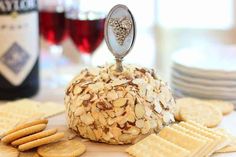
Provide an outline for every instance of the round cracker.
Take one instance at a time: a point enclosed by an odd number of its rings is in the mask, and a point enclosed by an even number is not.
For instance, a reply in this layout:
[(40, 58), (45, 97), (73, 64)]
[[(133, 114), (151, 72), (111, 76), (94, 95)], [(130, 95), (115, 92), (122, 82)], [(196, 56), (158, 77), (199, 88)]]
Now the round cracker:
[(48, 122), (48, 120), (46, 119), (37, 119), (39, 120), (35, 120), (27, 123), (21, 124), (20, 124), (13, 129), (8, 131), (9, 132), (6, 132), (4, 136), (8, 135), (12, 133), (23, 129), (26, 128), (40, 124), (47, 124)]
[(234, 105), (230, 102), (219, 100), (208, 100), (207, 102), (211, 103), (212, 105), (221, 111), (223, 115), (226, 115), (230, 113), (234, 110)]
[(20, 152), (20, 153), (19, 157), (35, 157), (37, 154), (36, 150), (34, 150), (32, 151)]
[(10, 146), (5, 145), (1, 143), (0, 144), (0, 156), (3, 157), (18, 157), (19, 153), (18, 150)]
[(56, 142), (63, 138), (64, 138), (64, 133), (56, 133), (56, 134), (49, 136), (39, 139), (32, 141), (21, 145), (20, 144), (18, 148), (20, 151), (24, 151), (29, 150), (36, 147), (44, 145), (51, 143)]
[(81, 143), (79, 139), (72, 139), (74, 140), (69, 140), (63, 141), (56, 143), (51, 144), (39, 147), (37, 151), (39, 155), (43, 156), (44, 157), (71, 157), (78, 156), (84, 153), (86, 149), (85, 145), (82, 143)]
[(35, 125), (27, 128), (22, 129), (7, 135), (8, 136), (6, 136), (2, 138), (2, 142), (7, 144), (12, 142), (13, 141), (14, 141), (22, 137), (36, 133), (41, 131), (45, 129), (46, 128), (46, 124), (37, 124), (39, 125)]
[(11, 144), (14, 146), (16, 146), (24, 144), (35, 140), (49, 136), (55, 134), (57, 131), (57, 129), (49, 129), (51, 130), (47, 130), (34, 134), (24, 137), (21, 138), (12, 142)]
[(180, 109), (180, 115), (182, 120), (185, 121), (194, 121), (199, 123), (205, 126), (210, 127), (214, 127), (218, 125), (221, 121), (223, 116), (222, 117), (222, 113), (219, 110), (215, 108), (211, 105), (206, 103), (207, 102), (201, 102), (199, 103), (194, 103), (187, 105), (182, 105)]
[(176, 104), (174, 114), (175, 118), (177, 121), (181, 121), (182, 120), (180, 114), (180, 109), (182, 105), (187, 105), (191, 104), (190, 105), (194, 103), (199, 103), (201, 100), (194, 98), (189, 97), (186, 97), (182, 98), (176, 99)]

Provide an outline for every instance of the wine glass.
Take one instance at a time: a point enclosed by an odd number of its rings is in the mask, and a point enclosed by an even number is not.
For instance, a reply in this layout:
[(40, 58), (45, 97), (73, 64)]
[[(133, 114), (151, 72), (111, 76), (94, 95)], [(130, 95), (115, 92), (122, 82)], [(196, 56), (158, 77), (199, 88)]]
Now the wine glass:
[[(39, 0), (39, 8), (40, 28), (40, 34), (41, 34), (43, 38), (49, 46), (50, 59), (52, 59), (52, 70), (56, 71), (57, 74), (59, 74), (59, 68), (61, 59), (63, 52), (62, 42), (66, 39), (67, 33), (66, 29), (65, 8), (65, 0)], [(61, 83), (61, 78), (56, 75), (53, 75), (49, 74), (49, 78), (50, 86), (54, 87), (58, 87)]]
[(96, 9), (99, 7), (94, 8), (92, 4), (89, 0), (84, 1), (80, 0), (80, 1), (77, 0), (72, 2), (66, 14), (66, 16), (68, 27), (68, 32), (73, 42), (77, 49), (81, 54), (81, 56), (82, 60), (85, 65), (91, 65), (91, 56), (93, 53), (99, 46), (102, 42), (104, 38), (104, 31), (105, 19), (106, 15), (103, 11)]
[(65, 6), (64, 1), (66, 0), (40, 0), (39, 2), (39, 6), (40, 26), (40, 32), (46, 42), (50, 45), (49, 47), (49, 51), (53, 57), (57, 57), (55, 58), (61, 57), (62, 53), (63, 53), (63, 49), (61, 45), (62, 41), (66, 38), (66, 29), (65, 10)]

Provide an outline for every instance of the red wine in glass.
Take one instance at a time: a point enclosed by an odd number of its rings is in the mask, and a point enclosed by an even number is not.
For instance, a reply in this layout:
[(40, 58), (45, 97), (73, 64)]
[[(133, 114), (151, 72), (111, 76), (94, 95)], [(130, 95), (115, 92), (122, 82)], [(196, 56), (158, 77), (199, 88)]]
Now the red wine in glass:
[[(81, 18), (80, 16), (76, 17), (67, 17), (68, 26), (68, 30), (71, 38), (77, 48), (81, 53), (88, 54), (92, 54), (99, 45), (100, 45), (104, 38), (104, 32), (105, 16), (101, 14), (102, 15), (101, 17), (99, 13), (92, 13), (97, 15), (93, 17), (95, 18), (90, 18), (87, 15), (83, 14), (84, 16)], [(89, 14), (91, 13), (87, 13), (85, 14)]]
[(46, 41), (50, 43), (50, 44), (59, 45), (66, 37), (66, 27), (65, 12), (59, 12), (51, 10), (41, 10), (40, 13), (40, 32)]

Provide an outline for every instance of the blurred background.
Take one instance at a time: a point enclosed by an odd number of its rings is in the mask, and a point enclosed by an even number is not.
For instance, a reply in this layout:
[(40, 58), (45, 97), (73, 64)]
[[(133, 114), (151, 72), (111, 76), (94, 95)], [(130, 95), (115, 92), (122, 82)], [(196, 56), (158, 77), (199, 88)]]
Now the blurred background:
[[(236, 70), (234, 62), (236, 62), (236, 52), (234, 48), (236, 32), (235, 18), (236, 12), (236, 2), (233, 0), (181, 0), (176, 1), (170, 0), (150, 0), (146, 1), (128, 0), (68, 0), (59, 2), (65, 4), (64, 8), (54, 9), (54, 13), (62, 13), (59, 15), (53, 15), (51, 20), (42, 15), (46, 11), (52, 12), (49, 7), (42, 5), (53, 1), (47, 0), (40, 0), (41, 40), (41, 56), (42, 76), (44, 80), (48, 80), (53, 79), (50, 68), (56, 67), (57, 73), (60, 77), (55, 86), (61, 85), (62, 86), (85, 66), (98, 65), (114, 62), (114, 58), (109, 51), (102, 37), (97, 32), (102, 32), (101, 28), (104, 17), (115, 4), (124, 4), (128, 6), (132, 12), (136, 20), (137, 34), (136, 42), (130, 54), (125, 58), (125, 62), (156, 69), (163, 78), (172, 85), (172, 89), (181, 95), (187, 93), (191, 96), (190, 92), (183, 89), (188, 88), (194, 89), (193, 95), (200, 92), (198, 90), (205, 91), (207, 95), (212, 91), (212, 87), (216, 87), (214, 97), (221, 95), (226, 95), (225, 99), (229, 99), (236, 100), (231, 92), (236, 90), (233, 86), (236, 80)], [(42, 29), (44, 26), (57, 18), (63, 18), (67, 19), (65, 24), (59, 20), (53, 22), (59, 32), (64, 30), (64, 35), (61, 35), (60, 42), (51, 42), (47, 30), (45, 34)], [(82, 33), (88, 31), (93, 40), (87, 39), (88, 43), (80, 41)], [(57, 47), (52, 48), (52, 45), (62, 45), (63, 50)], [(80, 23), (82, 20), (88, 20), (86, 24)], [(98, 22), (88, 24), (90, 20)], [(197, 87), (189, 87), (189, 85), (196, 85)], [(48, 29), (46, 25), (44, 29)], [(94, 32), (91, 30), (98, 30)]]

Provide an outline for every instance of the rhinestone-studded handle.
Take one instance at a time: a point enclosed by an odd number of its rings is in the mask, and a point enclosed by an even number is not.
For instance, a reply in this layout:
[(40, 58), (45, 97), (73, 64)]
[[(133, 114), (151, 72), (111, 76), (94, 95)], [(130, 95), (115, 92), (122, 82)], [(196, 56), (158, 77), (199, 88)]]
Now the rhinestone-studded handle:
[(133, 46), (135, 38), (135, 22), (132, 14), (128, 8), (124, 5), (118, 5), (114, 6), (110, 11), (106, 19), (105, 26), (105, 40), (109, 49), (115, 57), (116, 63), (116, 69), (119, 73), (123, 70), (122, 61), (125, 56), (129, 53)]

